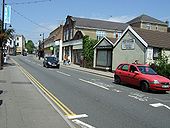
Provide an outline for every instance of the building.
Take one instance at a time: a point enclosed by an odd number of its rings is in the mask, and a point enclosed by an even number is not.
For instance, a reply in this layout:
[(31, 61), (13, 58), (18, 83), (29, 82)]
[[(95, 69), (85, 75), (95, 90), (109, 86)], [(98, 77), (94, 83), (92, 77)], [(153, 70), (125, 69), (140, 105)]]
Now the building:
[(63, 38), (62, 40), (63, 34), (63, 25), (61, 25), (58, 27), (50, 33), (48, 38), (44, 40), (44, 52), (45, 56), (56, 55), (54, 56), (58, 57), (60, 62), (62, 61), (62, 46)]
[(82, 18), (70, 16), (67, 16), (66, 21), (63, 27), (63, 56), (67, 55), (71, 56), (71, 61), (76, 64), (80, 64), (80, 60), (82, 55), (83, 37), (83, 36), (87, 35), (92, 38), (95, 39), (99, 40), (106, 36), (110, 38), (116, 38), (120, 37), (122, 33), (128, 25), (124, 23), (120, 23), (107, 21), (92, 19)]
[(144, 29), (157, 31), (166, 32), (168, 31), (168, 21), (166, 21), (164, 22), (159, 20), (147, 15), (143, 14), (143, 15), (137, 17), (133, 19), (126, 23), (132, 26), (133, 27), (141, 28)]
[(23, 54), (23, 53), (25, 49), (25, 45), (26, 41), (24, 36), (22, 35), (14, 35), (13, 41), (12, 41), (14, 45), (13, 45), (16, 50), (16, 54)]
[(112, 54), (115, 43), (117, 39), (116, 38), (112, 38), (104, 37), (94, 46), (94, 54), (93, 67), (97, 69), (110, 70), (112, 69)]
[(166, 32), (155, 31), (138, 28), (134, 27), (128, 26), (126, 30), (123, 33), (121, 37), (116, 42), (113, 49), (112, 66), (112, 70), (113, 70), (121, 63), (132, 63), (136, 60), (140, 61), (139, 62), (139, 63), (144, 64), (154, 63), (154, 62), (158, 57), (159, 53), (163, 53), (164, 52), (169, 58), (169, 64), (170, 62), (170, 33)]
[[(146, 15), (142, 15), (140, 16), (135, 18), (128, 22), (127, 22), (129, 25), (123, 33), (122, 35), (117, 41), (109, 39), (110, 38), (105, 37), (97, 43), (95, 47), (94, 48), (94, 56), (93, 67), (108, 70), (114, 70), (118, 65), (118, 64), (126, 62), (127, 63), (131, 63), (135, 61), (135, 60), (139, 60), (139, 62), (143, 64), (148, 63), (153, 63), (158, 56), (158, 54), (164, 50), (167, 56), (169, 56), (169, 49), (170, 49), (169, 45), (168, 22), (163, 22), (152, 17)], [(112, 55), (110, 55), (110, 51), (112, 51)], [(102, 54), (100, 52), (101, 50)]]

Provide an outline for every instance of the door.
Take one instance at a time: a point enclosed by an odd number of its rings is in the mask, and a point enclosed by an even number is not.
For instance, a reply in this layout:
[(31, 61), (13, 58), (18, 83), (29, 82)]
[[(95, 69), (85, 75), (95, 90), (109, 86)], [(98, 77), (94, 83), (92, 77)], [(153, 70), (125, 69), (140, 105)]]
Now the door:
[(128, 76), (129, 70), (128, 72), (129, 66), (129, 64), (124, 64), (121, 68), (117, 74), (119, 74), (117, 75), (121, 77), (120, 78), (123, 83), (127, 83), (128, 81)]
[(128, 74), (128, 78), (127, 83), (130, 84), (134, 85), (138, 85), (138, 80), (139, 82), (138, 78), (138, 74), (137, 74), (133, 72), (138, 71), (136, 67), (132, 65), (131, 64), (129, 70)]

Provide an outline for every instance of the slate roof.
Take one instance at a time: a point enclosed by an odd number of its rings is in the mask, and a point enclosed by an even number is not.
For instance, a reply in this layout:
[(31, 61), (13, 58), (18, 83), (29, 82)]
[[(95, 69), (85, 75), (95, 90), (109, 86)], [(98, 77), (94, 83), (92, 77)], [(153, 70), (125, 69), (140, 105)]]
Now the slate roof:
[(166, 32), (162, 32), (149, 30), (133, 27), (132, 27), (135, 32), (147, 43), (148, 43), (149, 46), (161, 48), (170, 49), (170, 33)]
[(128, 22), (127, 23), (127, 24), (131, 24), (141, 22), (145, 22), (154, 23), (164, 25), (168, 26), (166, 25), (168, 24), (164, 22), (159, 20), (147, 15), (143, 14), (143, 15), (137, 17)]
[(115, 22), (107, 21), (100, 20), (94, 19), (82, 18), (76, 17), (72, 17), (73, 21), (77, 21), (75, 23), (76, 27), (80, 27), (91, 28), (102, 30), (102, 29), (113, 30), (123, 31), (127, 28), (128, 24), (124, 23)]

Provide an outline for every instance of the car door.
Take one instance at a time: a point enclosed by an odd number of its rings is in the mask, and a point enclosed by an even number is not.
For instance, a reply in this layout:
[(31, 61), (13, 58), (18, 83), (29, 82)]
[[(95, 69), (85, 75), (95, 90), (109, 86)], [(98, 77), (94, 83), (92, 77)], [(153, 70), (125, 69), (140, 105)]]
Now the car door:
[(124, 64), (121, 68), (119, 72), (119, 74), (120, 78), (123, 83), (127, 83), (128, 81), (128, 74), (129, 64)]
[(127, 83), (130, 84), (134, 85), (138, 85), (139, 80), (138, 77), (139, 74), (135, 73), (135, 71), (138, 71), (136, 67), (134, 65), (130, 65), (129, 67), (128, 76)]

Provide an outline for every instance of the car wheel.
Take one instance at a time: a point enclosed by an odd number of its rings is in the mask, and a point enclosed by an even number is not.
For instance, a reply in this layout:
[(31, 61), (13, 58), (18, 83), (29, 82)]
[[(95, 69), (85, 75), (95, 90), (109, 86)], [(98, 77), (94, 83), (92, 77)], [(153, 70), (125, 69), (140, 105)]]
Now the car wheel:
[(121, 82), (121, 80), (119, 76), (115, 75), (114, 77), (114, 81), (116, 84), (120, 84)]
[(141, 90), (144, 92), (148, 92), (149, 90), (149, 84), (146, 82), (142, 82), (140, 88), (141, 86)]

